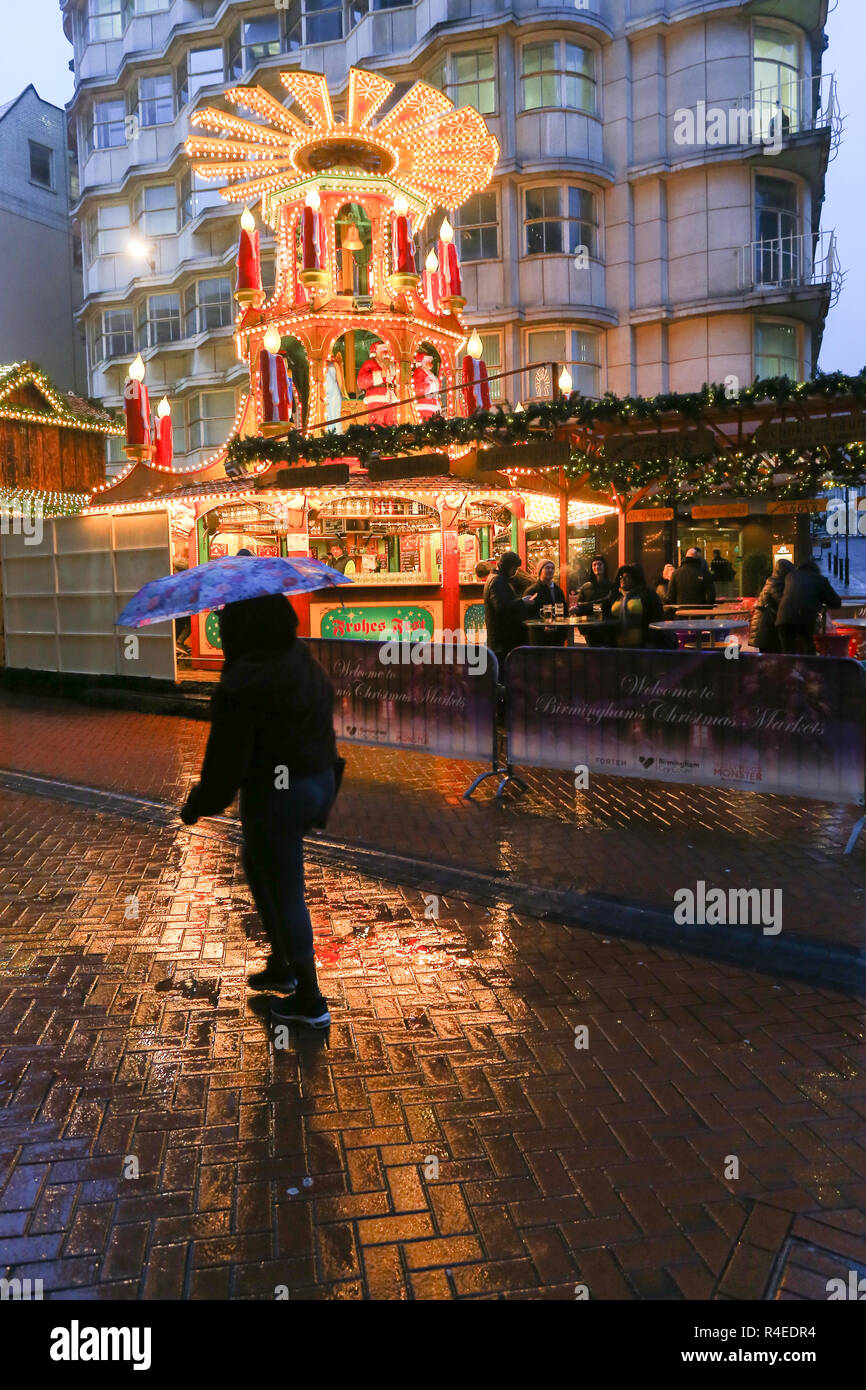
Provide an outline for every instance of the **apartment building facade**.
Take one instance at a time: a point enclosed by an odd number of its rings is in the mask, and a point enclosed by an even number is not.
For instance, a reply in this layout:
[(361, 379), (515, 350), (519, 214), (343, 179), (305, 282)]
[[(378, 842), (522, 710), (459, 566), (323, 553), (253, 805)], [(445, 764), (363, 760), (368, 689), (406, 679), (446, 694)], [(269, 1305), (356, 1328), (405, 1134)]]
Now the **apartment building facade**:
[[(199, 466), (231, 427), (246, 374), (233, 349), (233, 271), (239, 211), (191, 173), (183, 148), (192, 112), (231, 83), (258, 83), (280, 97), (279, 70), (294, 66), (325, 72), (337, 107), (352, 64), (380, 71), (403, 88), (420, 77), (484, 114), (503, 151), (492, 185), (452, 215), (463, 266), (467, 321), (479, 329), (490, 373), (548, 360), (568, 362), (577, 388), (593, 395), (689, 390), (711, 380), (751, 381), (755, 375), (808, 376), (816, 365), (826, 313), (840, 283), (835, 240), (820, 222), (826, 166), (841, 133), (834, 83), (823, 64), (827, 0), (552, 0), (292, 0), (268, 6), (257, 0), (61, 0), (66, 31), (74, 46), (76, 91), (68, 113), (80, 172), (80, 198), (73, 212), (84, 246), (83, 323), (87, 338), (90, 393), (117, 407), (130, 357), (142, 350), (152, 394), (167, 391), (172, 401), (179, 466)], [(266, 279), (273, 276), (273, 247), (263, 243)]]
[(70, 225), (71, 198), (78, 195), (71, 185), (67, 146), (67, 127), (65, 111), (42, 99), (32, 84), (0, 107), (0, 363), (36, 361), (61, 389), (82, 393), (86, 388), (86, 367), (81, 330), (74, 321), (74, 312), (83, 297), (80, 251)]

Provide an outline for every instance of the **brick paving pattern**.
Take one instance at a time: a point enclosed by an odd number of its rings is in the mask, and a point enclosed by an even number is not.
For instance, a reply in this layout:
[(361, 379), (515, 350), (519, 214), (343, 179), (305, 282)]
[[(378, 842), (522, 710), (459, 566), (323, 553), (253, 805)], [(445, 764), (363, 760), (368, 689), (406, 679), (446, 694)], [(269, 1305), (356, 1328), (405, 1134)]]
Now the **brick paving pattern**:
[[(206, 1299), (338, 1299), (572, 1298), (581, 1283), (593, 1299), (824, 1298), (827, 1281), (862, 1267), (866, 1221), (866, 1086), (862, 1002), (848, 995), (531, 918), (449, 899), (437, 905), (412, 890), (311, 864), (309, 878), (318, 957), (334, 1020), (329, 1037), (291, 1033), (287, 1049), (276, 1049), (260, 1003), (243, 982), (264, 955), (233, 845), (219, 833), (154, 825), (4, 791), (0, 811), (0, 1276), (43, 1279), (47, 1297)], [(176, 722), (100, 716), (85, 767), (81, 724), (92, 718), (70, 706), (67, 722), (36, 712), (29, 736), (2, 756), (37, 760), (41, 728), (43, 770), (87, 781), (124, 775), (162, 796), (193, 768), (203, 730)], [(731, 1154), (739, 1160), (739, 1178), (724, 1176)], [(580, 1025), (589, 1028), (587, 1048), (574, 1046)], [(178, 741), (165, 753), (165, 730), (175, 728)]]
[[(520, 797), (509, 789), (500, 803), (493, 798), (494, 783), (488, 781), (469, 804), (461, 796), (481, 766), (422, 755), (344, 745), (350, 768), (328, 832), (347, 841), (440, 864), (461, 866), (529, 884), (545, 884), (577, 894), (594, 894), (672, 913), (675, 889), (704, 880), (708, 887), (783, 887), (783, 932), (866, 949), (866, 833), (848, 858), (843, 853), (856, 808), (763, 795), (593, 776), (589, 791), (575, 791), (568, 775), (522, 768), (530, 790)], [(72, 702), (0, 693), (0, 766), (180, 804), (196, 776), (207, 735), (205, 722), (107, 709), (93, 710)]]

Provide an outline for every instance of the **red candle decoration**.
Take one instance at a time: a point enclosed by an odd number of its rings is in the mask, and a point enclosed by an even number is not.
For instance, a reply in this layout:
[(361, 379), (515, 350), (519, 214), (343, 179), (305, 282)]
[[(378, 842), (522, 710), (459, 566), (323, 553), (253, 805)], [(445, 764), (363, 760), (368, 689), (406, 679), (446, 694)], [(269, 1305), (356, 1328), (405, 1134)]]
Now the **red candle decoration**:
[(490, 407), (490, 396), (486, 364), (479, 358), (467, 355), (462, 359), (461, 377), (465, 411), (467, 417), (482, 409), (487, 411)]
[(278, 434), (287, 430), (291, 423), (293, 392), (290, 386), (285, 358), (279, 353), (262, 348), (259, 355), (258, 370), (261, 405), (261, 428), (263, 434)]
[(150, 417), (148, 390), (143, 381), (145, 370), (143, 360), (139, 352), (132, 365), (124, 387), (124, 408), (126, 424), (126, 440), (125, 451), (128, 457), (143, 459), (151, 455), (151, 440)]
[(454, 233), (450, 223), (446, 217), (441, 225), (437, 252), (439, 264), (440, 298), (444, 306), (453, 313), (464, 306), (466, 301), (462, 294), (462, 279), (456, 247), (453, 241)]
[(419, 277), (416, 267), (416, 251), (413, 233), (406, 200), (400, 196), (394, 202), (394, 216), (392, 230), (392, 272), (389, 278), (395, 287), (402, 290), (411, 288), (418, 283)]
[(298, 277), (304, 285), (322, 285), (327, 284), (325, 227), (324, 218), (319, 210), (320, 198), (317, 190), (311, 189), (307, 196), (301, 219), (302, 267)]
[(173, 461), (173, 429), (171, 415), (171, 408), (167, 398), (163, 397), (158, 406), (155, 433), (155, 454), (154, 461), (157, 467), (171, 469)]
[(237, 285), (235, 296), (238, 303), (260, 307), (265, 297), (262, 283), (260, 253), (260, 239), (251, 213), (246, 209), (241, 218), (241, 226), (237, 265)]

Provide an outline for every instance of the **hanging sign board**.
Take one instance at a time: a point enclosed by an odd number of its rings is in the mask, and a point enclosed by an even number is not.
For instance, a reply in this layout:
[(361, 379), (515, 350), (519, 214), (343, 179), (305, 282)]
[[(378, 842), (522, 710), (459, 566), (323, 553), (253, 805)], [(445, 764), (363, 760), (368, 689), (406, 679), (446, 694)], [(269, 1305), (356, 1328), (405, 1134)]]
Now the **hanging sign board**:
[(846, 416), (800, 419), (768, 423), (760, 426), (753, 437), (752, 444), (754, 448), (776, 450), (803, 448), (825, 444), (844, 444), (866, 440), (866, 412), (859, 411)]
[(691, 514), (693, 519), (706, 519), (747, 516), (749, 512), (749, 505), (746, 501), (742, 503), (733, 503), (706, 505), (699, 505), (691, 507)]
[(626, 523), (661, 522), (672, 522), (674, 518), (673, 508), (637, 508), (626, 512)]
[(609, 461), (650, 461), (681, 458), (686, 459), (707, 455), (716, 455), (719, 451), (719, 442), (709, 429), (697, 429), (689, 432), (645, 435), (624, 434), (607, 436), (604, 441), (604, 458)]
[(787, 500), (769, 503), (767, 510), (768, 515), (787, 514), (801, 514), (828, 511), (829, 502), (825, 499), (804, 499), (800, 500)]
[(542, 441), (531, 441), (526, 444), (507, 446), (496, 446), (478, 451), (476, 458), (477, 469), (482, 472), (497, 471), (505, 471), (519, 468), (528, 469), (565, 468), (570, 462), (570, 450), (567, 441), (558, 441), (546, 439)]

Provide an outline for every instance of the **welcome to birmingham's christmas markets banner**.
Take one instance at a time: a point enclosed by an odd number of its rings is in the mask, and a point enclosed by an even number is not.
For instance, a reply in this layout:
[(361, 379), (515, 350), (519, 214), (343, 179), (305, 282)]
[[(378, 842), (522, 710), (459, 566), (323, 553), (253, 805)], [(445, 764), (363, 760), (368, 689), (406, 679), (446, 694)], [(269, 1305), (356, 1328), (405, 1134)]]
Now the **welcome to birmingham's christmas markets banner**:
[(597, 773), (719, 786), (863, 805), (866, 776), (866, 676), (857, 661), (742, 655), (735, 661), (721, 653), (673, 652), (640, 650), (520, 648), (509, 657), (504, 671), (508, 695), (508, 750), (511, 763), (571, 769), (583, 766)]
[[(461, 759), (490, 762), (494, 744), (497, 659), (484, 648), (469, 646), (470, 662), (461, 658), (461, 646), (426, 642), (417, 644), (346, 639), (335, 640), (309, 639), (311, 652), (330, 675), (336, 689), (334, 724), (338, 739), (373, 745), (404, 748)], [(410, 656), (410, 646), (417, 646), (416, 655), (425, 659), (417, 663), (401, 659)]]

